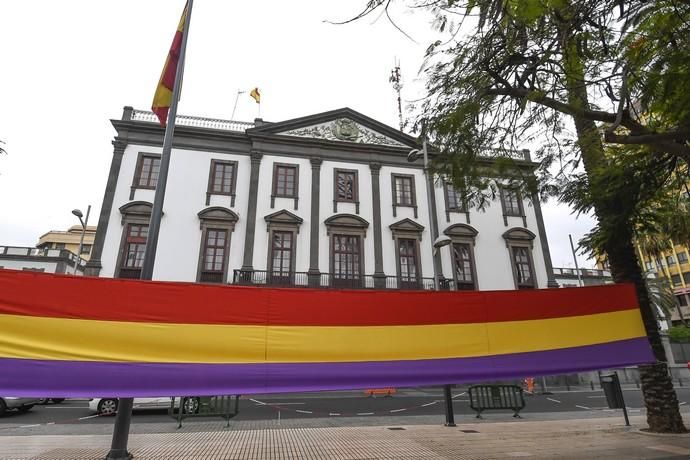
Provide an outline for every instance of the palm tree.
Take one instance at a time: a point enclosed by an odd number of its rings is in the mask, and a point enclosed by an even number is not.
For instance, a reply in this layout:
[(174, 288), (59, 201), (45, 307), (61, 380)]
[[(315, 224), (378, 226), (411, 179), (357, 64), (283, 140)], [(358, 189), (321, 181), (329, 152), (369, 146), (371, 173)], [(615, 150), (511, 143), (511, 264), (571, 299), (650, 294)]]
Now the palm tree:
[(687, 323), (677, 302), (672, 288), (667, 278), (660, 276), (653, 276), (653, 272), (647, 272), (646, 283), (649, 294), (649, 299), (657, 314), (659, 321), (670, 321), (672, 315), (672, 311), (676, 309), (679, 315), (681, 321), (687, 328)]

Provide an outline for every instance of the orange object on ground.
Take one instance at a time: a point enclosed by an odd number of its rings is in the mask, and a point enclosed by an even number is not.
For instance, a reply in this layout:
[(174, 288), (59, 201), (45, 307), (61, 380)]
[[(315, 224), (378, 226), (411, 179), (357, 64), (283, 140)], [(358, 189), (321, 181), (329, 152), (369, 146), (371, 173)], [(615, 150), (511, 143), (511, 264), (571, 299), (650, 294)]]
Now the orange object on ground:
[(527, 391), (530, 393), (534, 393), (534, 378), (526, 378), (525, 381), (527, 387)]
[(396, 389), (394, 388), (384, 388), (380, 389), (368, 389), (364, 390), (364, 394), (368, 396), (375, 396), (380, 395), (387, 396), (391, 396), (396, 393)]

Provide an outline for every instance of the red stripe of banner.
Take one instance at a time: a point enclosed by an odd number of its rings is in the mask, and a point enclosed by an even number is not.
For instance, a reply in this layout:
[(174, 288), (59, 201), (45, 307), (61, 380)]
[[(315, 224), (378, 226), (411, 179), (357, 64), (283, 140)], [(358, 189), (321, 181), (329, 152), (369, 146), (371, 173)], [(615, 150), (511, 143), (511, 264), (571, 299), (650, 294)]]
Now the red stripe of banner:
[(5, 270), (0, 270), (0, 314), (142, 322), (262, 325), (268, 323), (276, 325), (352, 326), (472, 323), (529, 320), (577, 316), (638, 308), (633, 285), (617, 285), (525, 291), (435, 292), (284, 289), (96, 278)]

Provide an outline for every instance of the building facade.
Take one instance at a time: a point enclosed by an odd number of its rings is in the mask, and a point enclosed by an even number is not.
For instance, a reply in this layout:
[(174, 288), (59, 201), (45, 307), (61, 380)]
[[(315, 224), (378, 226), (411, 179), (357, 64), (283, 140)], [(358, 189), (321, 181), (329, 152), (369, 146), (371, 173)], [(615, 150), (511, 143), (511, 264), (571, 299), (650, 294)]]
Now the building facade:
[[(433, 289), (435, 266), (443, 289), (500, 289), (556, 287), (538, 198), (526, 197), (507, 187), (501, 190), (500, 198), (485, 210), (466, 209), (461, 196), (439, 178), (427, 184), (421, 160), (411, 163), (406, 160), (409, 150), (420, 147), (415, 139), (350, 109), (346, 108), (277, 123), (247, 123), (181, 116), (177, 119), (153, 279), (163, 280), (264, 285), (360, 288)], [(152, 114), (126, 107), (121, 120), (112, 120), (115, 128), (114, 152), (93, 250), (86, 274), (113, 277), (139, 278), (159, 168), (163, 132)], [(434, 219), (440, 232), (453, 242), (433, 251), (429, 218)], [(531, 174), (537, 164), (530, 161), (528, 151), (510, 152), (518, 167)], [(431, 188), (431, 211), (427, 205), (427, 189)]]
[(576, 287), (598, 285), (609, 284), (613, 283), (613, 279), (609, 270), (599, 269), (559, 267), (554, 267), (555, 278), (560, 287)]
[[(644, 250), (640, 244), (636, 245), (637, 253), (641, 264), (648, 277), (665, 278), (672, 287), (677, 303), (677, 308), (673, 310), (672, 321), (677, 322), (681, 321), (681, 314), (684, 319), (690, 318), (690, 248), (682, 244), (676, 244), (672, 241), (668, 241), (668, 250), (662, 251), (656, 254)], [(608, 268), (608, 261), (606, 257), (601, 256), (597, 258), (597, 265), (601, 268)]]
[[(685, 318), (690, 317), (690, 263), (688, 254), (690, 253), (687, 246), (670, 242), (669, 243), (670, 250), (664, 251), (657, 256), (645, 253), (638, 245), (639, 255), (648, 273), (651, 273), (658, 277), (665, 277), (673, 287), (676, 299)], [(679, 316), (673, 320), (681, 320)]]
[[(65, 249), (74, 254), (79, 253), (79, 246), (82, 233), (82, 227), (78, 225), (71, 227), (66, 231), (51, 230), (40, 237), (36, 247), (42, 249)], [(89, 259), (97, 227), (88, 225), (85, 231), (83, 244), (80, 255), (82, 259), (87, 260)]]
[(0, 269), (10, 269), (51, 273), (84, 275), (84, 260), (79, 258), (73, 253), (66, 249), (57, 249), (10, 246), (0, 246)]

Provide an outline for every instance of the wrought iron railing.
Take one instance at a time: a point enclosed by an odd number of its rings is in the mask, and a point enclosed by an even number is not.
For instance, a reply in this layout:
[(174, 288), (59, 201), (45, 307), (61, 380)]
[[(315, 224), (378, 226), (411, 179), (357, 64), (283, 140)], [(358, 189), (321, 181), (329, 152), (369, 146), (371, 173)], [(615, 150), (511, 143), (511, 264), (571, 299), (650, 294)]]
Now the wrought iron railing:
[[(409, 290), (434, 290), (434, 278), (405, 278), (397, 276), (377, 276), (373, 275), (347, 276), (331, 273), (312, 274), (305, 272), (274, 272), (262, 270), (234, 270), (233, 277), (233, 284), (278, 287), (301, 287), (347, 289), (386, 289)], [(440, 290), (455, 290), (454, 280), (442, 279), (439, 284)]]

